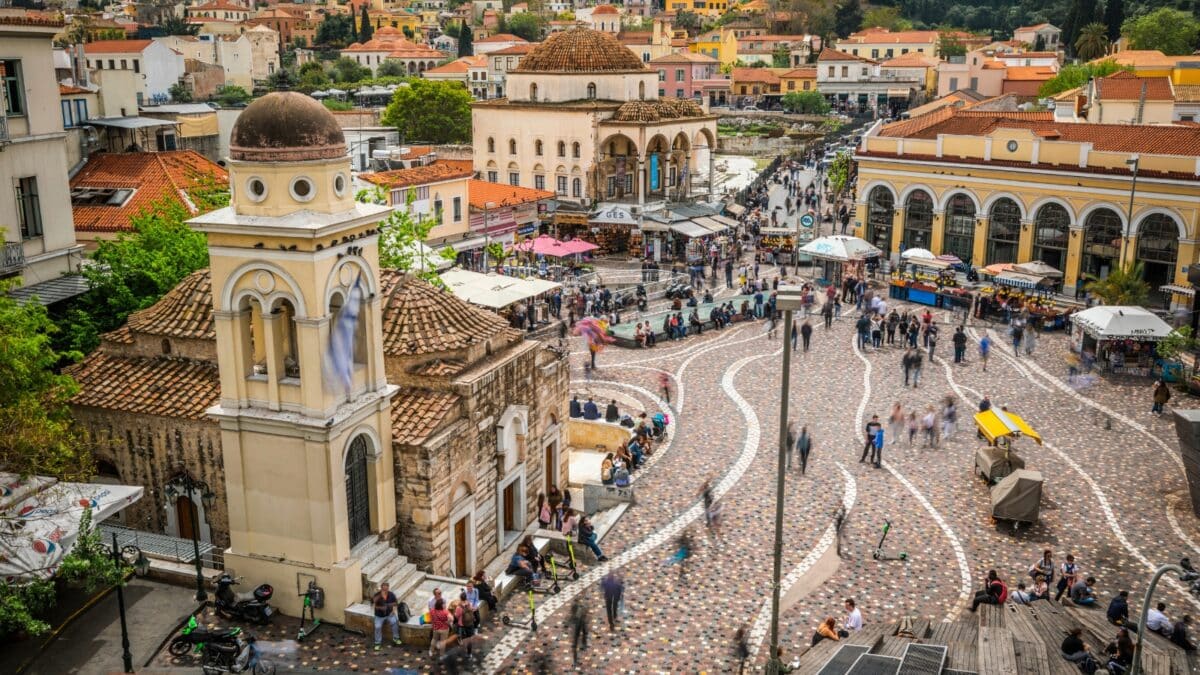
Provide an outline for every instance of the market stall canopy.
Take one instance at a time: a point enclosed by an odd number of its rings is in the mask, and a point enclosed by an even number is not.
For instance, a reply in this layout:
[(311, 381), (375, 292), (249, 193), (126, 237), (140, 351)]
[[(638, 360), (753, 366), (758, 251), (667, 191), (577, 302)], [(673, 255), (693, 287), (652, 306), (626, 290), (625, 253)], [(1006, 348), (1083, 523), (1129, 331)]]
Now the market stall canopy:
[(1044, 276), (1027, 274), (1015, 271), (1009, 270), (1000, 273), (994, 277), (994, 281), (999, 284), (1020, 288), (1033, 289), (1044, 283), (1046, 279)]
[(1034, 440), (1037, 444), (1042, 445), (1042, 440), (1039, 434), (1020, 417), (1010, 412), (993, 408), (983, 412), (977, 413), (974, 417), (978, 429), (989, 442), (994, 443), (998, 438), (1026, 436)]
[(800, 252), (805, 253), (814, 258), (838, 261), (857, 261), (882, 255), (881, 250), (863, 239), (856, 237), (844, 235), (832, 235), (822, 237), (811, 242), (800, 248)]
[(684, 220), (671, 223), (669, 229), (688, 238), (695, 238), (707, 236), (714, 234), (712, 231), (690, 220)]
[(540, 236), (517, 243), (513, 248), (518, 251), (527, 252), (532, 252), (539, 255), (554, 257), (565, 257), (597, 249), (596, 245), (580, 240), (561, 241), (548, 235), (540, 235)]
[(901, 253), (901, 259), (936, 259), (935, 255), (929, 250), (922, 248), (910, 248)]
[(762, 236), (792, 236), (796, 235), (796, 231), (792, 228), (768, 227), (763, 227), (759, 229)]
[(1195, 289), (1190, 287), (1173, 284), (1168, 284), (1166, 285), (1160, 286), (1160, 290), (1167, 292), (1183, 295), (1187, 297), (1193, 297), (1195, 294)]
[(922, 258), (912, 258), (905, 261), (910, 265), (935, 269), (949, 269), (952, 263), (934, 258), (930, 259)]
[(995, 276), (1007, 271), (1009, 271), (1015, 266), (1011, 263), (996, 263), (982, 268), (981, 272), (990, 275)]
[(714, 233), (722, 233), (728, 229), (728, 226), (716, 220), (715, 217), (698, 217), (691, 220)]
[(1097, 340), (1131, 339), (1141, 341), (1158, 341), (1166, 338), (1173, 330), (1168, 324), (1156, 315), (1142, 307), (1132, 306), (1097, 306), (1071, 315), (1070, 320), (1083, 329), (1086, 334)]
[(740, 204), (734, 203), (729, 203), (725, 205), (725, 210), (735, 217), (739, 217), (746, 212), (746, 208)]
[(945, 262), (951, 265), (960, 265), (964, 262), (957, 256), (952, 254), (944, 254), (937, 256), (938, 260)]
[(1024, 469), (1018, 469), (1004, 478), (991, 489), (992, 518), (1022, 522), (1036, 522), (1039, 515), (1043, 478), (1040, 472)]
[(92, 523), (97, 524), (140, 499), (145, 489), (140, 486), (60, 482), (53, 478), (40, 476), (24, 478), (12, 473), (0, 473), (0, 578), (9, 581), (19, 579), (46, 578), (53, 576), (60, 562), (73, 546), (78, 536), (80, 521), (85, 509), (91, 509)]
[(441, 273), (440, 277), (454, 295), (470, 303), (493, 309), (501, 309), (561, 287), (560, 283), (539, 279), (530, 279), (492, 274), (483, 274), (461, 269), (452, 269)]
[(1053, 278), (1062, 278), (1063, 274), (1060, 270), (1042, 261), (1033, 261), (1019, 264), (1014, 267), (1012, 271), (1035, 276)]

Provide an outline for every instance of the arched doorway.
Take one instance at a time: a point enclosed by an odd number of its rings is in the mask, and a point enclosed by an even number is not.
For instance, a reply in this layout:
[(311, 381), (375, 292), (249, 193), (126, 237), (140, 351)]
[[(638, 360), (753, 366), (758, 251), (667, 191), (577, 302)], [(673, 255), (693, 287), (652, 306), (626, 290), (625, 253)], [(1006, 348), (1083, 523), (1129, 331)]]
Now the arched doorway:
[(370, 535), (370, 508), (367, 466), (368, 438), (364, 435), (359, 435), (352, 440), (345, 461), (345, 481), (347, 512), (347, 522), (349, 530), (351, 548)]
[(1087, 275), (1095, 279), (1105, 279), (1111, 270), (1116, 268), (1121, 245), (1123, 227), (1121, 217), (1113, 209), (1101, 208), (1090, 213), (1085, 222), (1085, 236), (1081, 269), (1081, 275)]
[(868, 196), (866, 230), (866, 240), (884, 252), (885, 256), (890, 255), (895, 202), (894, 196), (888, 188), (881, 186), (874, 187)]
[(929, 248), (931, 244), (934, 198), (928, 193), (922, 190), (918, 190), (910, 194), (906, 202), (906, 211), (903, 238), (902, 251), (912, 248)]
[(1039, 208), (1035, 216), (1035, 233), (1033, 254), (1034, 258), (1065, 272), (1070, 223), (1070, 215), (1064, 207), (1055, 203), (1050, 203)]
[(976, 214), (975, 202), (967, 195), (960, 193), (953, 196), (947, 205), (943, 253), (953, 254), (963, 261), (969, 263), (973, 257)]
[(1137, 249), (1136, 260), (1144, 265), (1143, 273), (1145, 281), (1150, 285), (1152, 297), (1161, 297), (1160, 286), (1173, 283), (1178, 251), (1179, 230), (1175, 220), (1166, 214), (1154, 213), (1143, 218), (1137, 230)]
[(1001, 198), (994, 203), (989, 212), (989, 219), (986, 264), (1009, 263), (1016, 263), (1020, 235), (1021, 219), (1020, 207), (1010, 198)]
[(195, 503), (185, 494), (176, 497), (175, 502), (175, 514), (179, 538), (191, 540), (200, 538), (196, 529), (196, 526), (199, 521)]
[(467, 578), (474, 574), (475, 548), (474, 501), (470, 487), (466, 483), (462, 483), (454, 490), (449, 507), (451, 512), (450, 569), (452, 576), (459, 578)]

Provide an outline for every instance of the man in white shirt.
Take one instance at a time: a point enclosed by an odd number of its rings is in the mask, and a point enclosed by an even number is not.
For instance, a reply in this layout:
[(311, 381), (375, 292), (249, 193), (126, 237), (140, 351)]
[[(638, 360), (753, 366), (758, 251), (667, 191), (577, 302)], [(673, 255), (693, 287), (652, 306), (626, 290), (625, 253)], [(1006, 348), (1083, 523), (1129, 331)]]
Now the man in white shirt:
[(1173, 631), (1173, 624), (1167, 617), (1164, 612), (1166, 606), (1164, 602), (1159, 602), (1156, 608), (1148, 610), (1147, 616), (1146, 627), (1151, 630), (1167, 636), (1170, 636)]
[(1016, 591), (1009, 595), (1008, 601), (1019, 604), (1028, 605), (1035, 599), (1033, 595), (1026, 590), (1026, 585), (1023, 582), (1019, 583)]
[(848, 613), (844, 621), (842, 630), (839, 631), (839, 636), (844, 638), (850, 636), (852, 632), (856, 632), (861, 630), (863, 626), (863, 619), (860, 611), (856, 606), (854, 599), (845, 599), (845, 608)]

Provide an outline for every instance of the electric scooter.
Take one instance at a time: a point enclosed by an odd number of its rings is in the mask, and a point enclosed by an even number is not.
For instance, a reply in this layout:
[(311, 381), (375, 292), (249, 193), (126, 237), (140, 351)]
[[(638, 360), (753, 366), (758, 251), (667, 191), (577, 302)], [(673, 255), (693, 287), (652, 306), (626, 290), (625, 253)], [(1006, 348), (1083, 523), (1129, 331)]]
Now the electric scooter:
[(568, 550), (569, 558), (568, 566), (571, 571), (571, 578), (574, 580), (579, 580), (580, 574), (573, 546), (573, 540), (570, 534), (565, 536)]
[(536, 609), (534, 595), (535, 591), (531, 582), (527, 581), (525, 589), (526, 591), (529, 609), (529, 618), (525, 620), (512, 619), (507, 613), (501, 616), (502, 625), (520, 628), (533, 632), (537, 632)]
[[(318, 587), (315, 581), (310, 581), (306, 592), (300, 595), (304, 598), (300, 620), (299, 630), (296, 641), (302, 641), (308, 636), (314, 633), (321, 626), (321, 621), (315, 615), (315, 609), (322, 608), (324, 603), (324, 591)], [(311, 619), (312, 623), (307, 629), (304, 624), (306, 618)]]
[(894, 561), (907, 561), (907, 552), (900, 552), (898, 556), (890, 556), (885, 553), (883, 546), (891, 527), (890, 520), (885, 520), (885, 524), (883, 528), (882, 536), (876, 549), (873, 553), (873, 558), (877, 560)]

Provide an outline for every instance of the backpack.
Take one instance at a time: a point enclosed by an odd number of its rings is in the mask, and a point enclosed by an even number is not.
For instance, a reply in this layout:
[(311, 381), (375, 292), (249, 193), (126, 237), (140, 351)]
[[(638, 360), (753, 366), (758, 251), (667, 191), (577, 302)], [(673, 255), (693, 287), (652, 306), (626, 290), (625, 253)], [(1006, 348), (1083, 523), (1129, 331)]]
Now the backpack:
[(459, 625), (465, 628), (472, 628), (475, 624), (475, 618), (474, 611), (464, 604), (465, 605), (460, 605), (460, 617), (458, 617)]
[(612, 476), (612, 470), (611, 466), (606, 468), (603, 468), (601, 474), (602, 480), (606, 481), (611, 480)]
[(1003, 581), (997, 581), (1000, 588), (998, 595), (997, 602), (999, 604), (1004, 604), (1008, 597), (1008, 590), (1006, 586)]
[(409, 608), (405, 602), (399, 602), (397, 608), (398, 618), (400, 623), (407, 623), (411, 615)]
[(627, 487), (630, 482), (630, 478), (628, 470), (624, 467), (618, 467), (614, 473), (615, 485), (619, 487)]

